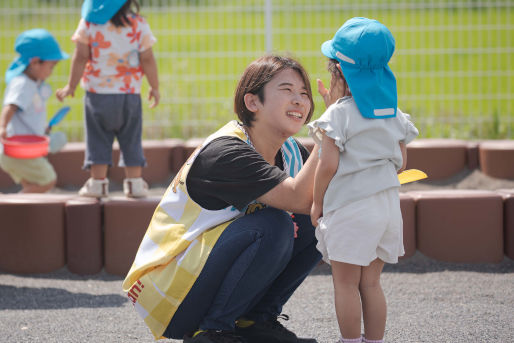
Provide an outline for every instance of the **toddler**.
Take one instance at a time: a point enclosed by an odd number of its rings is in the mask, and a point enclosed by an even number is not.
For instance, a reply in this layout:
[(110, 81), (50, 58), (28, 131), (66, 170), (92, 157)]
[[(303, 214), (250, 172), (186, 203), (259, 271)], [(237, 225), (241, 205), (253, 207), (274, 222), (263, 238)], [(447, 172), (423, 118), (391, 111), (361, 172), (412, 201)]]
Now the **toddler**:
[[(15, 41), (15, 50), (19, 55), (10, 65), (5, 75), (6, 87), (4, 97), (3, 106), (0, 116), (0, 138), (4, 139), (10, 136), (19, 135), (43, 135), (48, 132), (46, 121), (46, 103), (51, 93), (51, 88), (45, 81), (52, 73), (54, 67), (60, 60), (69, 58), (68, 54), (62, 51), (54, 37), (46, 29), (33, 29), (21, 33)], [(14, 158), (0, 153), (0, 166), (16, 183), (21, 184), (23, 193), (43, 193), (53, 188), (56, 182), (56, 174), (54, 169), (45, 157), (26, 159)], [(50, 151), (54, 152), (60, 149), (65, 143), (66, 139), (63, 133), (56, 133), (50, 136)]]
[(82, 7), (82, 17), (72, 39), (76, 44), (68, 84), (56, 93), (58, 99), (62, 101), (66, 96), (73, 96), (80, 79), (86, 92), (85, 99), (85, 122), (86, 150), (84, 168), (90, 170), (90, 177), (79, 191), (80, 196), (107, 197), (109, 182), (107, 178), (108, 167), (112, 164), (112, 146), (115, 136), (119, 143), (121, 151), (119, 165), (125, 168), (125, 178), (123, 184), (124, 194), (129, 197), (146, 197), (148, 186), (142, 178), (142, 167), (146, 165), (142, 147), (142, 111), (140, 91), (143, 73), (150, 84), (149, 100), (153, 100), (151, 109), (159, 103), (160, 96), (156, 62), (151, 47), (156, 41), (146, 20), (138, 14), (139, 6), (136, 0), (85, 0)]
[[(322, 44), (322, 53), (329, 58), (329, 67), (332, 77), (331, 87), (348, 88), (351, 95), (339, 99), (327, 109), (319, 119), (309, 124), (309, 133), (321, 147), (320, 158), (316, 169), (311, 220), (316, 227), (317, 246), (325, 261), (331, 265), (334, 285), (336, 315), (342, 337), (340, 342), (382, 342), (386, 320), (386, 302), (380, 283), (380, 276), (384, 263), (396, 263), (404, 253), (403, 243), (402, 218), (400, 209), (398, 172), (404, 169), (406, 164), (406, 144), (418, 136), (418, 131), (411, 122), (409, 116), (397, 108), (396, 79), (387, 64), (394, 52), (395, 42), (390, 31), (378, 21), (365, 18), (351, 18), (337, 31), (333, 39)], [(361, 337), (361, 312), (364, 324), (364, 337)]]

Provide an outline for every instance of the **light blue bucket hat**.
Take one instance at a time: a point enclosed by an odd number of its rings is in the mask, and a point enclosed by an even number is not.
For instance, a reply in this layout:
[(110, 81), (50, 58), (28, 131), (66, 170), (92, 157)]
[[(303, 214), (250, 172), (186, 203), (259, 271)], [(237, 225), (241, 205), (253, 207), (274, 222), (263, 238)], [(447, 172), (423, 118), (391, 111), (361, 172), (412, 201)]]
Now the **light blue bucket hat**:
[(104, 24), (108, 22), (127, 1), (128, 0), (84, 0), (81, 11), (82, 18), (88, 22), (96, 24)]
[(321, 50), (324, 55), (338, 61), (340, 65), (353, 97), (361, 114), (367, 118), (389, 118), (396, 116), (397, 104), (397, 88), (395, 76), (387, 64), (395, 51), (395, 41), (390, 31), (382, 24), (376, 20), (360, 17), (356, 17), (346, 21), (336, 33), (333, 39), (322, 44)]
[(55, 61), (69, 58), (69, 55), (61, 50), (57, 41), (47, 30), (38, 28), (22, 32), (15, 40), (15, 51), (19, 54), (9, 66), (5, 74), (5, 79), (6, 83), (9, 83), (11, 79), (23, 73), (29, 64), (32, 58), (37, 57), (44, 61)]

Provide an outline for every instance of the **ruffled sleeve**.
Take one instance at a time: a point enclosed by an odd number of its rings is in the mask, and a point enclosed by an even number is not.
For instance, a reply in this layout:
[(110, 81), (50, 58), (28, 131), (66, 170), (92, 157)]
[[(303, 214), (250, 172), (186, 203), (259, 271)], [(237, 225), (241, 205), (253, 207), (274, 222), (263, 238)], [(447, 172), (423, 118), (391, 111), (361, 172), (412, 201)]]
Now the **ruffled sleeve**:
[(139, 41), (139, 52), (142, 52), (152, 47), (156, 41), (156, 39), (151, 30), (149, 25), (146, 20), (142, 17), (139, 17), (140, 23), (139, 28), (140, 26), (141, 33)]
[(89, 44), (89, 40), (88, 27), (89, 25), (82, 17), (79, 22), (78, 26), (71, 38), (72, 41), (82, 43), (87, 45)]
[(411, 120), (411, 116), (409, 114), (405, 113), (404, 113), (398, 109), (397, 113), (400, 117), (400, 119), (404, 127), (405, 131), (405, 137), (403, 141), (406, 145), (407, 144), (413, 140), (419, 135), (419, 131), (418, 130), (414, 125)]
[(308, 124), (309, 134), (319, 146), (321, 142), (323, 134), (333, 139), (334, 139), (336, 145), (342, 153), (345, 149), (344, 145), (347, 140), (346, 134), (347, 122), (345, 114), (338, 102), (332, 105), (324, 112), (320, 118)]

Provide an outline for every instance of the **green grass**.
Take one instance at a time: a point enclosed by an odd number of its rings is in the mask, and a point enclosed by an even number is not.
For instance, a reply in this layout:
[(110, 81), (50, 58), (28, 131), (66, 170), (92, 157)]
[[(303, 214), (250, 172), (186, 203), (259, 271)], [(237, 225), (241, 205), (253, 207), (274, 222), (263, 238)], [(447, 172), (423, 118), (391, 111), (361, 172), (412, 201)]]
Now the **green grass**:
[[(314, 1), (273, 1), (276, 9), (273, 15), (273, 47), (275, 52), (291, 54), (299, 59), (310, 73), (314, 92), (316, 77), (328, 81), (324, 58), (319, 51), (320, 44), (331, 37), (344, 21), (353, 16), (365, 16), (378, 19), (391, 29), (396, 40), (396, 52), (390, 64), (397, 77), (400, 109), (411, 114), (423, 137), (444, 137), (470, 139), (514, 138), (513, 82), (514, 78), (514, 31), (512, 23), (514, 4), (498, 8), (483, 8), (478, 1), (469, 1), (465, 7), (447, 8), (446, 1), (430, 1), (440, 7), (428, 10), (416, 8), (425, 1), (409, 1), (404, 9), (397, 1), (380, 1), (356, 2)], [(158, 63), (161, 87), (162, 103), (153, 111), (144, 103), (145, 139), (160, 139), (168, 137), (188, 138), (195, 136), (205, 136), (228, 120), (233, 119), (232, 96), (239, 77), (247, 64), (265, 52), (263, 0), (244, 1), (245, 6), (241, 7), (242, 1), (189, 1), (153, 0), (152, 4), (166, 7), (142, 7), (142, 13), (149, 22), (158, 40), (154, 48)], [(27, 28), (44, 27), (55, 33), (64, 50), (71, 53), (74, 47), (69, 39), (79, 20), (78, 1), (72, 2), (76, 7), (62, 13), (49, 13), (47, 8), (54, 8), (61, 0), (34, 1), (40, 8), (40, 14), (27, 12), (12, 14), (0, 13), (0, 55), (0, 70), (4, 71), (13, 57), (13, 44), (16, 35)], [(82, 139), (82, 89), (74, 98), (65, 102), (72, 106), (72, 111), (61, 125), (73, 141)], [(49, 81), (54, 90), (64, 85), (67, 79), (70, 61), (60, 62)], [(321, 97), (316, 95), (315, 118), (322, 114), (323, 108)], [(53, 97), (49, 104), (49, 116), (61, 106)], [(2, 3), (3, 8), (17, 8), (20, 1), (9, 0)], [(217, 10), (219, 6), (234, 10), (227, 13)], [(147, 87), (145, 81), (142, 94), (146, 97)], [(0, 92), (6, 86), (0, 83)]]

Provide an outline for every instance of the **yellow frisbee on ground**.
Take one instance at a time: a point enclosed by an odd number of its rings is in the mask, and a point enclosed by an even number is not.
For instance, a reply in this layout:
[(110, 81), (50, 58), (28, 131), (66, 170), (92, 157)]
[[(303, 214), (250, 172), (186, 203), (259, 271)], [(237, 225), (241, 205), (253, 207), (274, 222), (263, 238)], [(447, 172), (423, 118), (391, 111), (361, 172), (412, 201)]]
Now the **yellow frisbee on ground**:
[(400, 184), (403, 184), (412, 182), (427, 178), (427, 174), (420, 170), (416, 169), (408, 169), (399, 174), (398, 175), (399, 180)]

